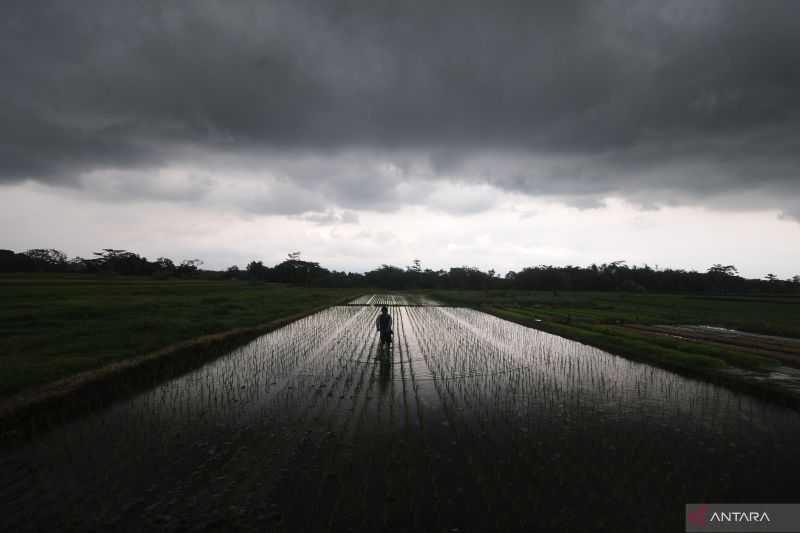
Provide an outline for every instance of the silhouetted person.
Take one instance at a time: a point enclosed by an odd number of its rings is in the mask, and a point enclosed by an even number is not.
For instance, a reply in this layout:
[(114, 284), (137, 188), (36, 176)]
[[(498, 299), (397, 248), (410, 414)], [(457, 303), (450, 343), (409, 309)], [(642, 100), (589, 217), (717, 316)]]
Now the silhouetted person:
[(393, 333), (392, 328), (392, 318), (388, 313), (388, 308), (384, 305), (381, 309), (381, 313), (376, 320), (376, 328), (380, 333), (380, 347), (387, 346), (392, 342), (392, 337)]

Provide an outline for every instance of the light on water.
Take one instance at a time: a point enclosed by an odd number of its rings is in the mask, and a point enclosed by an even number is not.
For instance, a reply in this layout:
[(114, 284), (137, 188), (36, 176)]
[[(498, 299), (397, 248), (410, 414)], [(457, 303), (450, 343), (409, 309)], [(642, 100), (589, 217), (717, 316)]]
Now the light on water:
[[(614, 356), (597, 349), (467, 309), (413, 305), (398, 296), (368, 296), (305, 318), (257, 339), (206, 366), (104, 410), (36, 437), (30, 445), (4, 453), (3, 519), (13, 530), (33, 530), (59, 524), (81, 529), (88, 519), (97, 527), (175, 529), (191, 517), (194, 524), (298, 530), (399, 527), (419, 530), (542, 527), (578, 530), (583, 527), (614, 530), (629, 521), (630, 505), (659, 518), (648, 530), (676, 531), (683, 520), (683, 504), (693, 501), (782, 501), (797, 493), (795, 474), (800, 470), (800, 418), (796, 412), (707, 383)], [(395, 322), (395, 342), (387, 354), (377, 349), (376, 305), (388, 305)]]

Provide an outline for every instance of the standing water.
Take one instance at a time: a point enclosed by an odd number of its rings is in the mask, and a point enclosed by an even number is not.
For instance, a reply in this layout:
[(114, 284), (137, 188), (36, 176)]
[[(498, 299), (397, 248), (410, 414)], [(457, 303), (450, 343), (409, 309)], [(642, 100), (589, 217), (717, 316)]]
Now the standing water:
[[(686, 502), (791, 502), (800, 500), (800, 415), (794, 411), (471, 310), (436, 306), (409, 306), (403, 297), (375, 295), (323, 311), (263, 336), (200, 369), (83, 418), (35, 436), (26, 446), (3, 450), (0, 529), (17, 531), (114, 529), (120, 531), (195, 529), (257, 529), (273, 531), (381, 530), (450, 531), (681, 531)], [(379, 349), (374, 326), (378, 305), (388, 305), (395, 324), (395, 342), (387, 352)]]

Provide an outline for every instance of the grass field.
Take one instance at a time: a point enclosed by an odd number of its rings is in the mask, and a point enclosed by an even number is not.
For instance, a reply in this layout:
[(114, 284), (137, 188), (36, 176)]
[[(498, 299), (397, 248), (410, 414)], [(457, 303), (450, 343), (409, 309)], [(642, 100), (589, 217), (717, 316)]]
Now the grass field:
[(275, 284), (223, 281), (155, 280), (128, 278), (102, 279), (92, 276), (39, 274), (0, 276), (0, 354), (3, 370), (0, 374), (0, 396), (55, 380), (67, 375), (156, 350), (177, 342), (234, 328), (260, 324), (334, 302), (359, 293), (352, 290), (298, 288)]
[(800, 337), (800, 297), (783, 296), (689, 295), (640, 293), (587, 292), (502, 291), (436, 291), (431, 296), (446, 303), (478, 308), (501, 317), (580, 341), (618, 354), (687, 367), (721, 367), (732, 366), (750, 369), (764, 368), (779, 364), (776, 360), (750, 349), (724, 346), (709, 342), (650, 335), (628, 328), (625, 324), (672, 324), (717, 326), (755, 333), (793, 337)]

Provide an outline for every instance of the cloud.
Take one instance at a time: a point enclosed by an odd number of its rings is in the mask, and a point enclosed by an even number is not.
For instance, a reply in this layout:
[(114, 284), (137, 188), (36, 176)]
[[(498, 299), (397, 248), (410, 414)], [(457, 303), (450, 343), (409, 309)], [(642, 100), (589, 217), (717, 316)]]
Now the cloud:
[(343, 224), (358, 224), (359, 220), (358, 215), (352, 211), (336, 212), (332, 210), (328, 210), (320, 212), (309, 212), (294, 216), (295, 219), (310, 222), (317, 225), (324, 226)]
[(158, 201), (196, 203), (202, 201), (212, 194), (216, 185), (213, 179), (207, 176), (185, 172), (181, 169), (166, 167), (149, 171), (113, 169), (87, 172), (78, 178), (81, 188), (92, 192), (97, 198), (117, 202), (127, 202), (139, 200), (154, 200)]
[[(685, 204), (739, 209), (750, 194), (758, 200), (752, 207), (777, 209), (789, 217), (797, 216), (800, 121), (800, 24), (791, 3), (723, 0), (711, 2), (563, 2), (547, 5), (527, 1), (402, 3), (277, 1), (224, 3), (208, 1), (147, 3), (92, 0), (76, 5), (59, 2), (5, 2), (0, 9), (4, 29), (0, 34), (0, 182), (36, 181), (77, 188), (110, 199), (160, 198), (172, 202), (206, 202), (213, 196), (244, 212), (297, 214), (331, 209), (388, 211), (419, 203), (465, 213), (482, 212), (492, 203), (488, 198), (449, 202), (436, 195), (452, 184), (465, 183), (529, 195), (554, 197), (577, 207), (598, 207), (609, 196), (622, 196), (644, 207)], [(178, 167), (185, 177), (169, 177)]]

